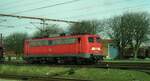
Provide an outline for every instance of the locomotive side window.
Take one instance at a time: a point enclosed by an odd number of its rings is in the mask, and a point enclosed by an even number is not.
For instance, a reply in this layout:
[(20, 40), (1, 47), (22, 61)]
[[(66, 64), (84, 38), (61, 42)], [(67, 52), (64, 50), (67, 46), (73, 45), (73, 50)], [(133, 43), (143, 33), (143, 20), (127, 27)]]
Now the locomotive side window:
[(93, 37), (89, 37), (88, 40), (88, 42), (93, 43), (94, 42), (94, 38)]
[(52, 42), (49, 41), (50, 44), (48, 45), (52, 45), (65, 44), (72, 44), (76, 42), (76, 38), (60, 38), (62, 39), (57, 39), (50, 41)]
[(46, 40), (31, 40), (30, 43), (30, 47), (41, 46), (43, 46), (48, 45), (48, 41)]
[(30, 47), (41, 46), (53, 45), (64, 44), (74, 44), (75, 43), (77, 39), (75, 38), (59, 38), (61, 39), (49, 40), (30, 40)]
[(48, 45), (48, 40), (42, 40), (41, 42), (41, 46), (45, 46)]
[(64, 39), (64, 44), (71, 44), (75, 43), (76, 39), (74, 38), (66, 38), (68, 39)]
[(52, 40), (52, 45), (56, 45), (61, 44), (62, 40), (58, 39), (54, 40)]
[(38, 45), (38, 42), (36, 41), (31, 40), (30, 42), (29, 40), (30, 47), (33, 47)]

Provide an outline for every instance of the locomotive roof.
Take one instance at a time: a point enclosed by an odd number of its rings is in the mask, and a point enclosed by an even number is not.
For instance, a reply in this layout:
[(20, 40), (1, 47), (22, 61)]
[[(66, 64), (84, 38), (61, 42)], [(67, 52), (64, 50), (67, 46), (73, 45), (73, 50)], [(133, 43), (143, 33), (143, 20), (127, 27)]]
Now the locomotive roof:
[(63, 38), (75, 37), (88, 36), (93, 37), (98, 36), (100, 35), (87, 34), (85, 35), (67, 35), (61, 36), (51, 37), (47, 37), (35, 38), (29, 39), (32, 40), (39, 40), (46, 39), (50, 39)]

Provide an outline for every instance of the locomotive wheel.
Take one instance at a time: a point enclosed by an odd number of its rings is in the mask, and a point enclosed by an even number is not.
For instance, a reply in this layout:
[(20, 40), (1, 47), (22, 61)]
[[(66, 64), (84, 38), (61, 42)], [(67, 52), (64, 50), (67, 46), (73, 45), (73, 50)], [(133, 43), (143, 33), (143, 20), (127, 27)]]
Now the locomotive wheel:
[(41, 64), (45, 64), (46, 62), (46, 60), (42, 59), (40, 61)]
[(60, 64), (64, 64), (64, 59), (62, 58), (57, 58), (57, 63)]

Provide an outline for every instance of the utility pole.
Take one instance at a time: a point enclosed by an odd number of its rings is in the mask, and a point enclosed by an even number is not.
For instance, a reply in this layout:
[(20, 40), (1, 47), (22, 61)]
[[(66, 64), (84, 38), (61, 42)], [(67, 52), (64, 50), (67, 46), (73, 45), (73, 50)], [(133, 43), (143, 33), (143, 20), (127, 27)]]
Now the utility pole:
[(42, 21), (41, 19), (43, 26), (42, 24), (43, 30), (44, 30), (46, 23), (44, 22), (46, 22), (44, 18)]
[(2, 40), (3, 36), (2, 38), (2, 33), (0, 33), (0, 62), (4, 61), (3, 60), (3, 56), (4, 58), (3, 54), (4, 50), (3, 45), (3, 38)]
[(0, 33), (0, 47), (4, 46), (3, 45), (3, 43), (2, 40), (3, 40), (2, 37), (2, 33)]
[(45, 21), (46, 23), (45, 19), (40, 20), (42, 21), (42, 27), (41, 32), (45, 32), (43, 34), (44, 36), (46, 32), (44, 31), (46, 26), (44, 25), (46, 24)]

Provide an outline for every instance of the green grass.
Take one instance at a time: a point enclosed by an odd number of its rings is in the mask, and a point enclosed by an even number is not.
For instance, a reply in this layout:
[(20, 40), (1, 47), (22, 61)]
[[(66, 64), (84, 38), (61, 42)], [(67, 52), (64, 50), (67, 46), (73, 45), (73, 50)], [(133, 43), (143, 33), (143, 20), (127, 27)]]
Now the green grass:
[(0, 74), (9, 74), (24, 75), (33, 75), (37, 76), (46, 75), (53, 74), (65, 71), (69, 69), (70, 68), (63, 68), (55, 67), (43, 66), (45, 67), (41, 66), (22, 66), (8, 65), (0, 65)]
[[(110, 69), (106, 69), (92, 68), (74, 68), (72, 69), (68, 67), (69, 68), (61, 67), (57, 67), (41, 66), (23, 66), (7, 65), (0, 65), (0, 74), (9, 74), (26, 75), (32, 75), (39, 76), (50, 75), (59, 74), (61, 75), (57, 75), (54, 77), (61, 77), (72, 78), (85, 79), (89, 79), (95, 81), (150, 81), (150, 75), (147, 74), (142, 72), (127, 70)], [(60, 74), (61, 72), (62, 74)]]
[(66, 75), (66, 77), (74, 77), (84, 79), (82, 78), (86, 79), (90, 79), (96, 81), (150, 81), (150, 75), (140, 72), (134, 71), (125, 70), (111, 69), (103, 69), (87, 68), (82, 68), (80, 69), (75, 71), (75, 74), (67, 76), (69, 75)]

